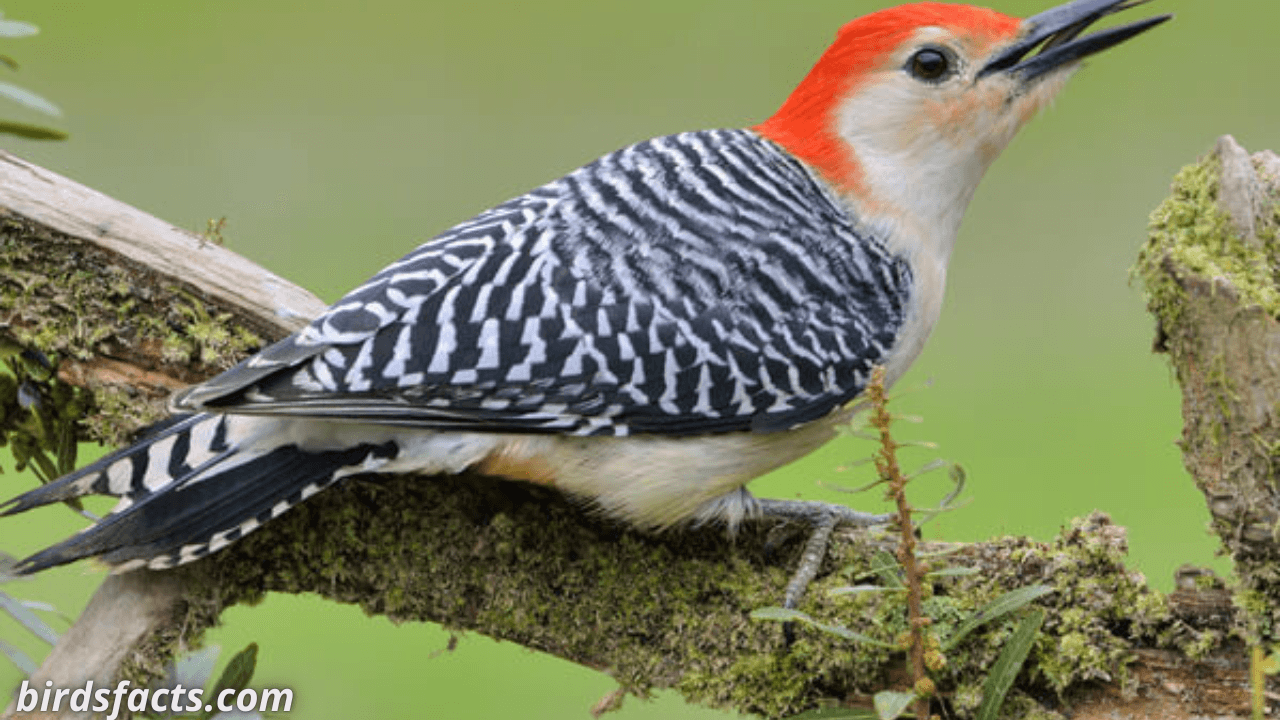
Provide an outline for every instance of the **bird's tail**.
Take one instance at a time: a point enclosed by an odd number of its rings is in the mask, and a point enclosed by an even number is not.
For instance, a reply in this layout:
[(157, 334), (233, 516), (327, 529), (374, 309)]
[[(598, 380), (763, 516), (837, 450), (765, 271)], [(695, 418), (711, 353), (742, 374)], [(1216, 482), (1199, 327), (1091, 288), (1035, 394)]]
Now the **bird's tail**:
[(91, 494), (119, 497), (119, 502), (106, 516), (73, 537), (22, 560), (16, 570), (27, 574), (86, 557), (99, 557), (118, 572), (144, 566), (159, 570), (191, 561), (221, 549), (348, 474), (374, 469), (397, 455), (395, 442), (361, 444), (334, 450), (306, 451), (293, 444), (254, 448), (253, 438), (235, 430), (236, 416), (201, 414), (179, 416), (154, 427), (141, 442), (113, 453), (88, 466), (0, 505), (0, 515), (10, 515), (43, 505)]

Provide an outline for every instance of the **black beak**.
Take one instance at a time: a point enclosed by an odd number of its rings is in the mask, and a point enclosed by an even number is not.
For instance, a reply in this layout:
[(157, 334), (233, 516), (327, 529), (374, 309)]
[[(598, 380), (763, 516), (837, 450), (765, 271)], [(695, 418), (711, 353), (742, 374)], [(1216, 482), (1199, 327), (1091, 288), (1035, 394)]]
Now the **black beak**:
[[(1008, 47), (1000, 51), (978, 72), (978, 78), (997, 72), (1004, 72), (1026, 82), (1065, 65), (1112, 47), (1172, 18), (1169, 14), (1149, 18), (1080, 37), (1081, 33), (1104, 16), (1125, 10), (1145, 3), (1150, 0), (1075, 0), (1064, 5), (1045, 11), (1026, 20), (1024, 34)], [(1042, 43), (1043, 47), (1037, 55), (1026, 56)]]

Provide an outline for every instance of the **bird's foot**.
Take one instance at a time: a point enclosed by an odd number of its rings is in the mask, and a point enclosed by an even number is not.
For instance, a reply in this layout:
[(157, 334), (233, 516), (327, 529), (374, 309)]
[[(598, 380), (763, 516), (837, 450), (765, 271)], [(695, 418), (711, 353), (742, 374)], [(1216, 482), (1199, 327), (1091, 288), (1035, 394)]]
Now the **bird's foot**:
[(865, 527), (884, 524), (892, 521), (893, 515), (865, 513), (840, 505), (818, 501), (763, 499), (756, 499), (757, 516), (762, 519), (775, 519), (807, 524), (812, 529), (797, 567), (787, 585), (784, 597), (783, 608), (796, 609), (808, 586), (816, 576), (826, 555), (831, 535), (835, 528), (841, 524)]

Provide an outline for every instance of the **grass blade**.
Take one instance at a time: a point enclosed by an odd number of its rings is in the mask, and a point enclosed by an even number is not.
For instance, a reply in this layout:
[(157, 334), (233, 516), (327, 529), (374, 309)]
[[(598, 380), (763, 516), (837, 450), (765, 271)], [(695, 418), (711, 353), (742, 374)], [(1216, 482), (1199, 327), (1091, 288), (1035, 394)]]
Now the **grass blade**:
[(1036, 599), (1051, 592), (1053, 588), (1043, 585), (1032, 585), (1007, 592), (981, 609), (959, 626), (956, 630), (942, 645), (942, 652), (948, 652), (972, 631), (983, 624), (999, 618), (1024, 606)]
[(1027, 657), (1046, 615), (1044, 610), (1037, 608), (1023, 619), (1009, 639), (999, 657), (994, 664), (984, 684), (983, 699), (976, 716), (976, 720), (997, 720), (999, 711), (1007, 694)]
[(38, 28), (32, 24), (24, 22), (4, 19), (0, 19), (0, 37), (7, 38), (15, 38), (28, 37), (38, 33)]
[(30, 124), (11, 121), (0, 121), (0, 133), (8, 134), (34, 140), (64, 140), (69, 137), (68, 133), (56, 129)]
[(880, 592), (900, 592), (903, 588), (888, 588), (877, 585), (857, 585), (830, 589), (827, 594), (831, 597), (835, 597), (865, 593)]
[(871, 571), (877, 574), (884, 586), (890, 588), (903, 588), (904, 584), (900, 574), (902, 568), (895, 556), (889, 552), (881, 550), (874, 553)]
[(879, 720), (879, 716), (874, 710), (853, 708), (820, 708), (807, 711), (789, 718), (786, 720)]
[(37, 664), (23, 652), (14, 646), (0, 639), (0, 654), (4, 655), (22, 672), (24, 676), (29, 676), (35, 672), (38, 668)]
[(978, 568), (966, 566), (955, 566), (944, 568), (927, 573), (925, 577), (935, 578), (971, 576), (981, 572)]
[(7, 612), (28, 630), (42, 640), (51, 645), (56, 645), (59, 635), (28, 608), (8, 594), (0, 592), (0, 608)]
[[(248, 686), (255, 670), (258, 647), (257, 642), (252, 642), (244, 649), (231, 658), (219, 679), (211, 696), (218, 696), (223, 690), (244, 688)], [(212, 718), (213, 712), (207, 711), (203, 717)]]
[(751, 619), (787, 622), (800, 622), (841, 638), (887, 649), (899, 649), (898, 646), (849, 629), (842, 626), (823, 623), (800, 611), (772, 606), (753, 610), (750, 615)]
[(0, 82), (0, 95), (25, 106), (52, 116), (61, 116), (61, 111), (57, 106), (35, 93), (15, 85), (5, 82)]

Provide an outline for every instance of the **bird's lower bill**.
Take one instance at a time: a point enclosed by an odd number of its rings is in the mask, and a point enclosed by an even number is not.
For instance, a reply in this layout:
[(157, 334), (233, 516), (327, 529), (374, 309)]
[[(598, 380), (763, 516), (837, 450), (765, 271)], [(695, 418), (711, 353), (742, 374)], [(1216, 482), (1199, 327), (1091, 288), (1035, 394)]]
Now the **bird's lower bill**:
[(1148, 0), (1077, 0), (1043, 12), (1025, 20), (1017, 39), (990, 59), (977, 76), (981, 79), (996, 74), (1007, 75), (1024, 84), (1031, 84), (1064, 68), (1076, 66), (1083, 59), (1126, 41), (1170, 19), (1171, 15), (1161, 15), (1085, 35), (1084, 31), (1104, 17), (1142, 4)]

